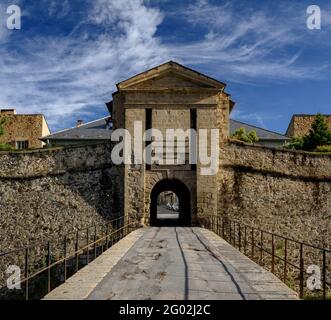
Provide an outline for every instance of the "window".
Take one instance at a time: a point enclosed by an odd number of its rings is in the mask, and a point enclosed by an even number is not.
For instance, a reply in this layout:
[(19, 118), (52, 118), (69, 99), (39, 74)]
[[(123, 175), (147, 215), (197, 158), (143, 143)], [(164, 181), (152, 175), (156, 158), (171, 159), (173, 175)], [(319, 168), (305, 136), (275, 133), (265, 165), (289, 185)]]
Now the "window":
[[(190, 117), (191, 129), (197, 130), (197, 110), (195, 109), (190, 109)], [(196, 152), (196, 141), (193, 142), (191, 138), (190, 142), (191, 144), (190, 149), (190, 153), (191, 152), (193, 151), (191, 149), (194, 148)], [(196, 158), (194, 163), (191, 164), (191, 169), (192, 171), (196, 171)]]
[(190, 116), (191, 128), (196, 130), (197, 128), (197, 110), (195, 109), (190, 109)]
[(16, 141), (16, 149), (22, 150), (23, 149), (27, 149), (29, 145), (29, 142), (27, 141)]
[(145, 129), (147, 130), (152, 128), (152, 109), (146, 109), (146, 118)]
[[(145, 130), (148, 130), (152, 128), (152, 109), (146, 109), (145, 114)], [(151, 166), (150, 164), (146, 164), (145, 166), (146, 170), (151, 170)], [(147, 141), (145, 143), (145, 147), (146, 147), (152, 142)]]

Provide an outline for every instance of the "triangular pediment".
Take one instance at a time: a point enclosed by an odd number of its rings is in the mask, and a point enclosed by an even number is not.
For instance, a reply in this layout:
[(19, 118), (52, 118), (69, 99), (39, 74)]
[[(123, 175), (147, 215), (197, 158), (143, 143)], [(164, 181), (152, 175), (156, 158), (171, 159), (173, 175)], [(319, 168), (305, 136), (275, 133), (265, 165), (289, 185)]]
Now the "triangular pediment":
[(186, 67), (174, 62), (169, 62), (137, 75), (118, 84), (118, 88), (123, 90), (130, 89), (150, 89), (173, 88), (212, 88), (221, 90), (225, 88), (225, 84)]

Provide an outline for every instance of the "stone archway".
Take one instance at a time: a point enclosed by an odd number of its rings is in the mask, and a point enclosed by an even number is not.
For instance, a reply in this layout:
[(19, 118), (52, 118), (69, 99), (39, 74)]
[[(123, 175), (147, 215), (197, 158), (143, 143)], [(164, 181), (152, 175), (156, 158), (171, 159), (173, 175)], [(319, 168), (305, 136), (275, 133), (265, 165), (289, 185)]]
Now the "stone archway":
[(169, 221), (162, 221), (157, 218), (157, 201), (158, 197), (162, 192), (167, 191), (172, 191), (177, 195), (179, 203), (179, 215), (178, 219), (175, 224), (178, 225), (183, 225), (187, 226), (191, 225), (191, 220), (190, 193), (188, 188), (184, 183), (177, 179), (164, 179), (156, 183), (151, 192), (150, 217), (150, 225), (153, 226), (168, 225)]

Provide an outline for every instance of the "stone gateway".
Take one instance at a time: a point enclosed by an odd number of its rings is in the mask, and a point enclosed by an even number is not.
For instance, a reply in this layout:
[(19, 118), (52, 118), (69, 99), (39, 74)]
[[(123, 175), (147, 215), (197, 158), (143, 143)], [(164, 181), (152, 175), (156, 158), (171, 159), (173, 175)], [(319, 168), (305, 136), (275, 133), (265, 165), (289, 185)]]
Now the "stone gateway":
[[(225, 84), (178, 64), (174, 62), (169, 62), (160, 66), (133, 77), (118, 84), (118, 91), (113, 94), (112, 113), (114, 128), (126, 128), (134, 137), (134, 121), (140, 121), (146, 129), (157, 129), (164, 133), (168, 129), (196, 130), (205, 129), (219, 129), (219, 146), (224, 145), (229, 136), (229, 115), (235, 104), (225, 90)], [(147, 224), (155, 222), (155, 200), (156, 194), (166, 190), (164, 186), (172, 184), (169, 190), (180, 189), (180, 211), (187, 211), (180, 221), (185, 224), (196, 223), (198, 216), (208, 212), (217, 214), (217, 174), (213, 176), (206, 176), (201, 174), (201, 163), (190, 165), (188, 157), (184, 165), (126, 165), (124, 169), (123, 181), (125, 193), (124, 199), (124, 212)], [(208, 153), (211, 143), (210, 136), (206, 147)], [(199, 152), (207, 151), (200, 148)], [(175, 178), (177, 182), (170, 182)]]
[[(112, 142), (51, 148), (41, 150), (21, 152), (0, 152), (0, 251), (24, 246), (30, 241), (55, 239), (69, 231), (89, 226), (109, 218), (124, 215), (144, 225), (161, 225), (156, 213), (157, 199), (162, 192), (169, 191), (175, 193), (179, 200), (178, 225), (194, 225), (210, 214), (227, 216), (270, 231), (274, 231), (321, 246), (331, 246), (331, 157), (244, 144), (229, 140), (229, 116), (235, 104), (225, 90), (225, 84), (174, 62), (169, 62), (130, 78), (118, 84), (112, 102), (107, 103), (113, 120), (113, 130), (124, 128), (134, 137), (134, 121), (140, 121), (145, 129), (155, 128), (163, 132), (168, 129), (194, 129), (199, 133), (200, 129), (219, 129), (219, 169), (215, 175), (201, 175), (202, 163), (191, 164), (187, 157), (182, 165), (134, 164), (114, 165), (111, 160)], [(203, 152), (210, 153), (211, 138), (209, 137)], [(187, 150), (190, 146), (186, 140), (182, 142)]]

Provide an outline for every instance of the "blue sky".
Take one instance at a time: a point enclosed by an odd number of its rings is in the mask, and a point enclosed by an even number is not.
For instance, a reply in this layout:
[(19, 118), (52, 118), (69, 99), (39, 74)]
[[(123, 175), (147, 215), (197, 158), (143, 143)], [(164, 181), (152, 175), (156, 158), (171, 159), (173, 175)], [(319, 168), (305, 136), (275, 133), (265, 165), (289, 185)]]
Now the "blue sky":
[[(21, 113), (44, 113), (53, 131), (73, 126), (77, 119), (92, 120), (108, 114), (104, 102), (109, 101), (116, 83), (144, 70), (170, 60), (174, 60), (227, 83), (227, 91), (237, 103), (232, 118), (281, 132), (285, 131), (293, 113), (331, 113), (331, 1), (252, 1), (248, 0), (234, 1), (198, 0), (186, 1), (164, 0), (47, 0), (1, 0), (0, 7), (0, 108), (15, 108)], [(19, 5), (23, 13), (21, 30), (6, 30), (6, 8), (11, 4)], [(321, 30), (310, 30), (306, 27), (307, 7), (312, 4), (319, 5), (322, 13)]]

